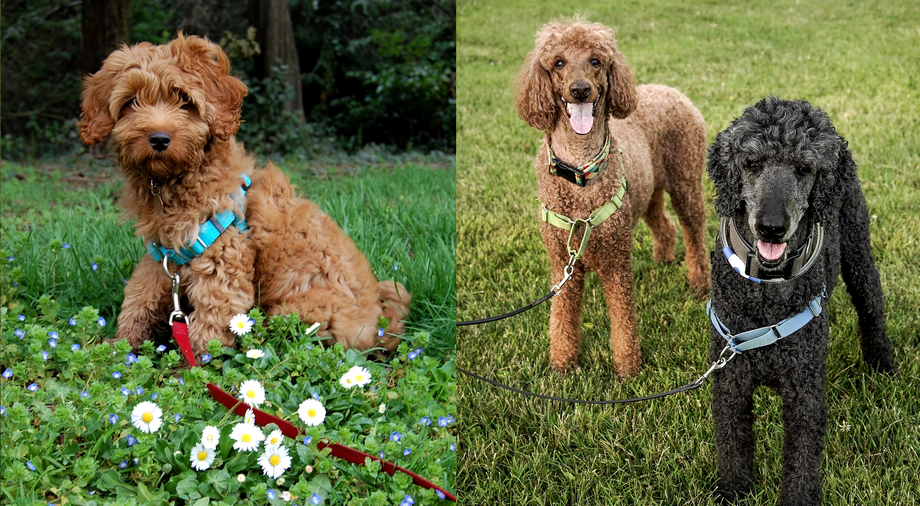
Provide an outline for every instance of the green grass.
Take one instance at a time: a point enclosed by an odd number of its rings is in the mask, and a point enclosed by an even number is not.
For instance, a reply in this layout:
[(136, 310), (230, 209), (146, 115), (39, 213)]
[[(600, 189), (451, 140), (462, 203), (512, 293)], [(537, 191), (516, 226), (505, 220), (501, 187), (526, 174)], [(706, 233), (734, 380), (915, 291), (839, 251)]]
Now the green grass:
[[(544, 295), (550, 286), (549, 265), (539, 235), (533, 159), (542, 135), (515, 116), (514, 81), (537, 31), (547, 20), (580, 12), (611, 26), (639, 82), (672, 85), (688, 95), (706, 119), (709, 142), (748, 106), (768, 94), (809, 101), (826, 111), (854, 154), (871, 215), (873, 247), (885, 290), (889, 330), (901, 372), (894, 379), (870, 375), (860, 356), (855, 312), (843, 287), (835, 292), (830, 308), (831, 337), (827, 383), (829, 422), (823, 465), (825, 504), (914, 504), (919, 501), (916, 471), (920, 462), (920, 317), (920, 276), (916, 237), (920, 236), (920, 205), (917, 201), (920, 161), (919, 6), (914, 2), (746, 2), (735, 5), (659, 1), (581, 2), (575, 12), (552, 2), (464, 2), (458, 5), (458, 148), (457, 255), (458, 318), (466, 320), (511, 310)], [(466, 504), (709, 504), (717, 480), (709, 387), (671, 398), (627, 406), (599, 407), (564, 405), (512, 395), (464, 376), (458, 379), (461, 445), (458, 487)], [(582, 355), (575, 371), (561, 376), (548, 368), (548, 304), (512, 319), (458, 332), (458, 364), (520, 388), (561, 396), (600, 399), (645, 395), (674, 388), (699, 376), (707, 366), (709, 331), (703, 303), (694, 300), (687, 285), (682, 236), (678, 240), (678, 264), (660, 266), (651, 259), (651, 236), (643, 223), (636, 229), (633, 255), (643, 368), (636, 380), (617, 382), (608, 341), (608, 319), (597, 277), (591, 274), (585, 287)], [(782, 432), (778, 397), (763, 389), (756, 396), (756, 492), (745, 504), (776, 504), (781, 476)], [(709, 245), (716, 233), (712, 183), (704, 181)]]

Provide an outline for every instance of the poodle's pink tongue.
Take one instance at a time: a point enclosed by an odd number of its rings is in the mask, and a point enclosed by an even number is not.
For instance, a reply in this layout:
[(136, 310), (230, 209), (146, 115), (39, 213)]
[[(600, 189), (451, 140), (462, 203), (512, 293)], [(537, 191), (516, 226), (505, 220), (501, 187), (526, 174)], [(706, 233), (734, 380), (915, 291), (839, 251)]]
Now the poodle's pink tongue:
[(594, 118), (593, 115), (593, 103), (568, 103), (570, 123), (575, 132), (581, 135), (589, 133), (593, 125)]
[(779, 259), (785, 251), (786, 243), (782, 243), (778, 244), (768, 243), (758, 240), (756, 245), (761, 256), (766, 259), (771, 261)]

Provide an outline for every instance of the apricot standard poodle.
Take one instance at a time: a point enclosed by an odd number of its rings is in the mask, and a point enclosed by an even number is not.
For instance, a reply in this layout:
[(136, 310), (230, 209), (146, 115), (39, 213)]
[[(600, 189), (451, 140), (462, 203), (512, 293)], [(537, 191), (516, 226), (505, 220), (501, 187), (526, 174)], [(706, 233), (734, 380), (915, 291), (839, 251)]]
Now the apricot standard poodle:
[(286, 176), (271, 164), (260, 170), (234, 137), (240, 125), (240, 108), (248, 87), (230, 74), (229, 60), (220, 47), (204, 38), (182, 35), (162, 46), (143, 43), (117, 50), (106, 59), (100, 71), (85, 79), (80, 130), (81, 140), (89, 146), (111, 137), (125, 176), (122, 201), (128, 216), (136, 220), (136, 234), (145, 238), (151, 253), (143, 257), (128, 281), (115, 339), (127, 339), (135, 348), (151, 337), (173, 311), (171, 279), (158, 259), (167, 256), (169, 270), (180, 274), (180, 295), (190, 313), (188, 332), (194, 352), (200, 356), (209, 340), (216, 339), (230, 347), (236, 342), (228, 324), (235, 314), (248, 312), (256, 303), (269, 314), (296, 313), (306, 322), (322, 322), (318, 335), (331, 336), (337, 343), (364, 350), (378, 345), (393, 350), (403, 332), (411, 296), (399, 282), (377, 281), (366, 258), (335, 222), (310, 201), (297, 197)]
[[(705, 216), (701, 184), (706, 148), (705, 120), (689, 99), (676, 90), (660, 85), (637, 85), (609, 27), (576, 19), (548, 23), (537, 33), (535, 50), (529, 55), (519, 77), (517, 101), (519, 116), (546, 135), (535, 164), (544, 216), (562, 216), (541, 224), (541, 234), (550, 259), (553, 282), (562, 280), (571, 258), (568, 243), (570, 233), (558, 223), (584, 219), (619, 195), (623, 206), (594, 229), (582, 257), (570, 268), (572, 276), (552, 300), (549, 332), (551, 366), (564, 372), (576, 363), (580, 350), (580, 328), (583, 282), (587, 270), (595, 270), (600, 278), (610, 314), (611, 344), (619, 378), (636, 376), (641, 364), (637, 331), (631, 258), (634, 227), (641, 216), (652, 231), (655, 261), (674, 261), (675, 227), (665, 212), (664, 191), (668, 192), (684, 233), (690, 288), (700, 297), (709, 291), (709, 260), (703, 237)], [(574, 250), (585, 225), (577, 223)]]

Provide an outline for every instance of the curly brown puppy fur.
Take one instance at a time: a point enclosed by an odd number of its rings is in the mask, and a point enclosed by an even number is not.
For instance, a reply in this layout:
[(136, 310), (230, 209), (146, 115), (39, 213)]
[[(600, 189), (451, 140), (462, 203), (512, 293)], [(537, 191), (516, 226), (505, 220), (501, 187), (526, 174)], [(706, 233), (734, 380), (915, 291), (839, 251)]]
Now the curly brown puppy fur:
[[(208, 340), (216, 339), (231, 347), (236, 342), (228, 327), (232, 315), (249, 311), (257, 302), (268, 314), (297, 313), (306, 322), (324, 322), (318, 333), (348, 347), (367, 349), (378, 345), (392, 350), (399, 342), (411, 297), (402, 285), (393, 281), (377, 282), (368, 261), (334, 221), (308, 200), (297, 198), (285, 174), (270, 164), (264, 169), (254, 169), (254, 161), (234, 138), (240, 122), (240, 107), (248, 88), (231, 74), (228, 59), (220, 47), (201, 37), (183, 35), (163, 46), (142, 43), (115, 51), (106, 59), (101, 70), (85, 79), (80, 134), (84, 144), (93, 145), (112, 135), (118, 160), (124, 169), (123, 204), (129, 217), (136, 219), (136, 234), (173, 250), (182, 248), (199, 235), (199, 225), (219, 211), (232, 209), (242, 218), (238, 203), (231, 195), (239, 192), (242, 174), (251, 175), (252, 185), (243, 198), (248, 233), (229, 226), (205, 252), (179, 268), (181, 296), (188, 300), (190, 341), (197, 356), (203, 353)], [(126, 339), (137, 348), (172, 311), (171, 282), (161, 264), (145, 254), (127, 284), (116, 339)], [(378, 338), (378, 318), (388, 318), (387, 337)]]
[[(668, 192), (684, 232), (690, 287), (699, 296), (706, 295), (709, 284), (709, 262), (704, 242), (704, 210), (701, 183), (706, 147), (704, 119), (688, 98), (676, 90), (660, 85), (636, 86), (630, 70), (617, 47), (613, 32), (606, 26), (574, 19), (548, 23), (537, 35), (535, 50), (530, 54), (519, 77), (517, 104), (519, 115), (532, 126), (546, 132), (546, 139), (537, 157), (536, 166), (540, 200), (547, 208), (572, 218), (586, 218), (618, 192), (624, 169), (628, 188), (622, 209), (594, 230), (586, 251), (565, 288), (553, 298), (550, 322), (550, 355), (553, 368), (564, 371), (576, 363), (580, 350), (580, 322), (584, 274), (589, 270), (597, 271), (605, 293), (611, 322), (611, 344), (620, 378), (634, 377), (640, 366), (640, 350), (636, 326), (631, 259), (633, 228), (641, 216), (652, 231), (655, 261), (674, 261), (675, 227), (664, 210), (664, 191)], [(556, 157), (576, 167), (588, 162), (601, 152), (608, 129), (613, 139), (606, 169), (581, 187), (548, 172), (548, 154), (545, 146), (548, 142)], [(541, 233), (550, 258), (553, 281), (560, 282), (569, 256), (566, 245), (568, 232), (542, 222)]]

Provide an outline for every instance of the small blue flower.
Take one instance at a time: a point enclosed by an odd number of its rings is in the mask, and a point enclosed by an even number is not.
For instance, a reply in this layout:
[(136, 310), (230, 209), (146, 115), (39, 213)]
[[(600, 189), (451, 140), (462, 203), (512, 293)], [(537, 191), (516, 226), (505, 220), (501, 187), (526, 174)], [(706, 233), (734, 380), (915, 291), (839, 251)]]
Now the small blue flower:
[(156, 351), (161, 352), (161, 353), (166, 350), (166, 346), (161, 344), (156, 349)]
[(156, 400), (158, 398), (158, 394), (159, 393), (155, 392), (151, 395), (151, 400)]
[(143, 395), (144, 391), (142, 387), (138, 386), (136, 389), (136, 394), (139, 395)]
[(212, 357), (211, 356), (211, 355), (206, 353), (202, 355), (201, 360), (202, 363), (206, 363), (210, 362)]
[(25, 315), (21, 314), (20, 313), (17, 317), (17, 318), (20, 322), (24, 322), (26, 319)]
[(274, 500), (277, 496), (277, 494), (275, 490), (273, 489), (268, 489), (267, 494), (267, 498), (270, 500)]
[(378, 328), (377, 335), (379, 338), (383, 338), (385, 335), (385, 329), (381, 328)]
[(121, 469), (126, 469), (128, 466), (128, 464), (126, 460), (124, 460), (117, 466)]
[(432, 422), (428, 416), (425, 416), (421, 418), (419, 423), (422, 425), (429, 426), (430, 426)]
[(15, 258), (14, 256), (7, 256), (6, 258), (8, 262), (11, 262), (16, 259)]
[(28, 385), (27, 389), (32, 392), (36, 392), (38, 389), (39, 388), (37, 384), (33, 382), (29, 385)]
[(310, 503), (315, 506), (321, 504), (322, 500), (321, 495), (320, 497), (317, 493), (313, 493), (312, 497), (311, 495)]
[(122, 280), (123, 284), (127, 284), (127, 280), (124, 278), (122, 278)]
[(98, 264), (95, 262), (94, 261), (91, 265), (91, 269), (94, 271), (98, 270)]
[(10, 379), (13, 375), (13, 373), (11, 369), (7, 368), (7, 369), (3, 371), (2, 376), (7, 379)]
[(14, 282), (13, 281), (12, 286), (15, 288), (19, 286), (18, 283), (19, 282)]
[(105, 326), (107, 322), (106, 321), (103, 317), (100, 317), (97, 321), (100, 327), (104, 327)]
[(308, 436), (310, 435), (303, 437), (303, 444), (305, 445), (309, 445), (312, 441), (312, 436)]
[(438, 497), (443, 500), (446, 500), (446, 495), (439, 489), (435, 489), (435, 492)]
[(175, 422), (179, 422), (183, 416), (182, 414), (174, 414), (174, 420)]
[(320, 398), (318, 394), (314, 391), (312, 391), (311, 395), (314, 400), (320, 400)]
[(72, 344), (71, 347), (71, 351), (75, 351), (74, 352), (81, 349), (80, 345), (78, 344)]
[(58, 339), (59, 337), (59, 333), (55, 331), (50, 331), (48, 334), (49, 337), (53, 339)]
[(413, 350), (407, 355), (409, 360), (414, 360), (416, 357), (417, 359), (418, 354)]
[(62, 245), (62, 249), (69, 249), (71, 247), (69, 243), (63, 243)]
[(0, 415), (5, 415), (5, 412), (6, 408), (4, 406), (0, 405)]
[(42, 353), (43, 360), (45, 360), (47, 361), (49, 357), (49, 353), (48, 352), (43, 350), (41, 353)]
[(136, 467), (139, 463), (139, 459), (138, 458), (134, 458), (133, 461), (133, 463)]
[(380, 459), (384, 459), (385, 457), (385, 453), (384, 451), (380, 451), (378, 454), (378, 455)]
[(449, 414), (447, 418), (448, 418), (448, 424), (453, 424), (454, 422), (454, 416), (451, 414)]
[(16, 329), (14, 332), (14, 335), (20, 339), (20, 340), (24, 338), (25, 334), (25, 332), (24, 331), (20, 329)]
[(126, 357), (126, 365), (130, 365), (137, 362), (138, 361), (137, 356), (133, 353), (128, 353)]
[(53, 338), (52, 338), (48, 340), (49, 347), (56, 348), (57, 344), (57, 340)]
[(441, 427), (446, 427), (448, 424), (448, 418), (444, 417), (439, 417), (438, 420), (438, 426)]
[(449, 450), (452, 451), (456, 451), (456, 443), (451, 443), (449, 446)]
[(32, 471), (36, 471), (36, 467), (35, 466), (31, 461), (27, 461), (26, 465), (28, 469)]
[(397, 431), (391, 432), (390, 439), (396, 442), (400, 441), (402, 434)]
[(404, 457), (405, 456), (409, 456), (412, 452), (413, 451), (409, 448), (405, 448), (403, 452)]
[(414, 498), (410, 497), (412, 496), (407, 494), (404, 499), (400, 502), (400, 506), (411, 506), (415, 504)]
[(137, 439), (133, 436), (132, 435), (128, 435), (126, 438), (127, 443), (129, 447), (132, 446), (137, 443)]
[(129, 391), (126, 387), (122, 387), (121, 389), (121, 393), (125, 396), (129, 396), (130, 394), (130, 389)]
[(119, 418), (117, 415), (118, 414), (111, 414), (110, 413), (109, 418), (110, 423), (114, 425), (115, 424), (118, 422)]
[(116, 371), (112, 372), (112, 377), (116, 379), (120, 379), (122, 376), (122, 375), (119, 371)]
[(90, 397), (90, 395), (84, 390), (82, 390), (80, 396), (86, 398)]
[(178, 381), (179, 381), (180, 385), (184, 386), (185, 382), (184, 384), (184, 379), (180, 377)]
[(71, 316), (68, 322), (70, 326), (76, 326), (76, 321), (75, 316)]
[(393, 269), (396, 270), (400, 269), (399, 268), (399, 264), (398, 263), (394, 263)]

